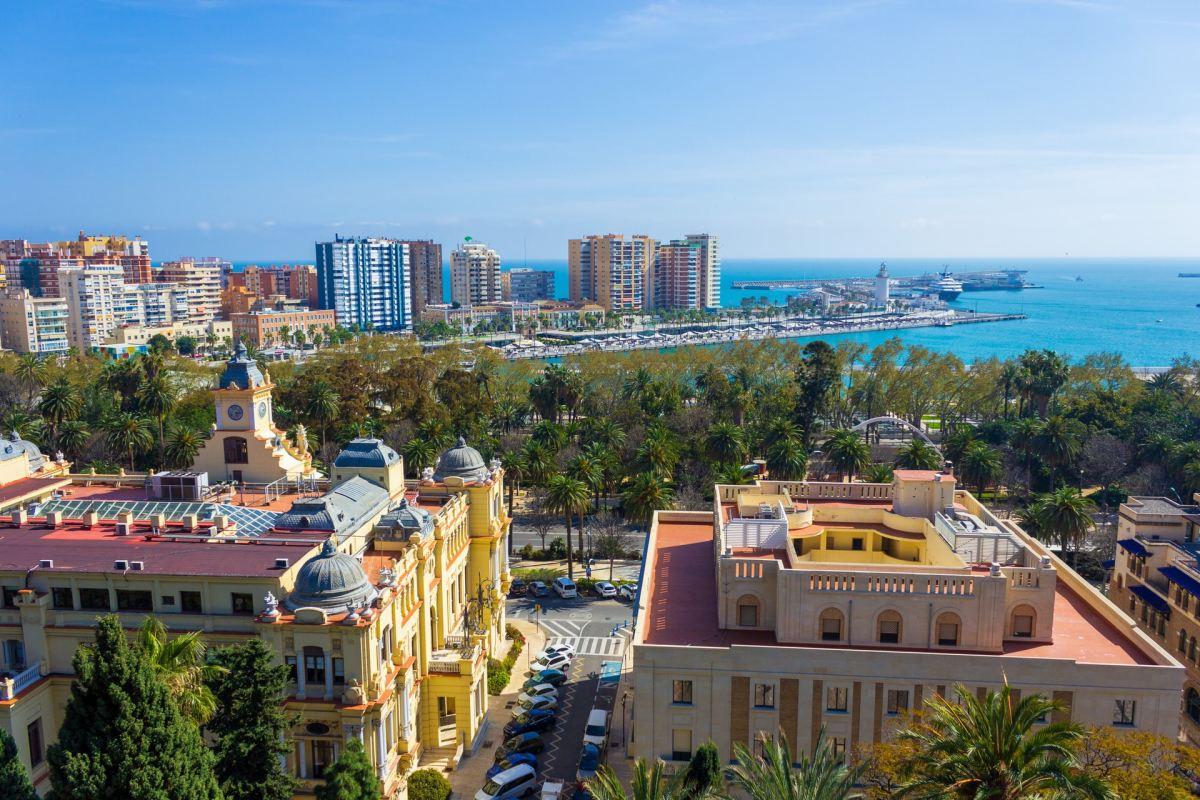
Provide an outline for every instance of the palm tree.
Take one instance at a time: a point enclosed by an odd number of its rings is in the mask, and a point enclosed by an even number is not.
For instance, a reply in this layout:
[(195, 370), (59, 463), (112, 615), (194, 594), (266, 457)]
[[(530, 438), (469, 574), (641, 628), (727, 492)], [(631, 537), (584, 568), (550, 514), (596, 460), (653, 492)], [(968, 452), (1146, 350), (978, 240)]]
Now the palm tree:
[(1034, 523), (1034, 527), (1047, 538), (1058, 541), (1064, 551), (1077, 550), (1094, 523), (1091, 514), (1094, 508), (1094, 501), (1069, 487), (1062, 487), (1054, 491), (1038, 496), (1030, 505), (1025, 517)]
[(48, 370), (47, 363), (33, 353), (21, 354), (14, 370), (14, 376), (24, 385), (27, 395), (26, 405), (31, 405), (40, 387), (44, 384)]
[(554, 455), (546, 448), (531, 439), (526, 441), (521, 450), (526, 469), (526, 478), (532, 485), (544, 485), (551, 475), (554, 468)]
[(519, 489), (519, 484), (527, 469), (527, 465), (522, 451), (517, 450), (503, 452), (501, 459), (507, 485), (508, 497), (508, 508), (509, 518), (513, 516), (514, 495)]
[(1007, 684), (998, 691), (990, 691), (982, 698), (961, 686), (956, 687), (957, 701), (935, 696), (926, 703), (924, 719), (912, 728), (901, 730), (897, 736), (918, 746), (918, 755), (909, 766), (911, 776), (901, 791), (901, 796), (918, 800), (978, 800), (1027, 800), (1031, 798), (1092, 798), (1107, 800), (1116, 797), (1106, 785), (1081, 771), (1074, 751), (1086, 733), (1078, 724), (1056, 721), (1035, 729), (1044, 718), (1063, 708), (1060, 704), (1033, 693), (1018, 700)]
[(127, 456), (130, 470), (134, 470), (134, 460), (136, 455), (150, 449), (153, 444), (153, 437), (147, 420), (131, 412), (119, 412), (111, 417), (105, 424), (108, 447)]
[(573, 458), (567, 466), (566, 473), (571, 477), (583, 483), (593, 493), (594, 499), (593, 510), (599, 511), (599, 495), (604, 483), (604, 466), (585, 451)]
[(667, 428), (656, 425), (647, 429), (644, 440), (638, 449), (637, 454), (640, 463), (664, 478), (670, 478), (680, 457), (679, 449), (674, 436)]
[(1055, 471), (1065, 468), (1078, 454), (1081, 446), (1078, 424), (1061, 416), (1052, 416), (1042, 422), (1035, 444), (1037, 454)]
[(864, 470), (861, 475), (864, 480), (869, 483), (892, 483), (894, 479), (894, 471), (892, 466), (885, 463), (873, 463)]
[(216, 709), (216, 701), (209, 687), (211, 679), (225, 672), (225, 668), (205, 661), (206, 646), (201, 639), (199, 631), (189, 631), (170, 639), (165, 625), (155, 617), (148, 616), (138, 631), (139, 645), (161, 680), (165, 683), (182, 713), (200, 726), (211, 718)]
[(779, 480), (803, 480), (807, 472), (808, 464), (808, 454), (798, 433), (794, 436), (785, 436), (776, 440), (768, 446), (766, 453), (767, 466), (772, 478)]
[(980, 441), (974, 441), (964, 452), (959, 463), (959, 471), (967, 484), (974, 484), (977, 489), (977, 493), (981, 494), (987, 486), (997, 481), (1003, 473), (1003, 468), (998, 451)]
[(160, 460), (163, 456), (165, 445), (164, 425), (166, 416), (176, 407), (176, 391), (164, 374), (157, 371), (153, 376), (147, 379), (136, 393), (141, 409), (157, 420)]
[(590, 502), (590, 493), (587, 486), (582, 482), (563, 474), (558, 474), (551, 477), (547, 483), (547, 491), (545, 499), (545, 507), (552, 512), (562, 514), (566, 525), (566, 536), (568, 577), (573, 579), (573, 552), (571, 538), (573, 520), (576, 515), (582, 516)]
[(848, 800), (862, 796), (854, 788), (865, 766), (848, 767), (834, 750), (822, 729), (818, 735), (812, 757), (798, 753), (794, 760), (785, 736), (781, 733), (778, 738), (762, 735), (759, 739), (760, 754), (752, 755), (742, 743), (736, 743), (733, 748), (735, 764), (730, 769), (732, 785), (740, 789), (751, 800)]
[(923, 439), (915, 436), (910, 442), (898, 450), (895, 461), (895, 467), (903, 469), (926, 470), (936, 470), (942, 466), (942, 458), (940, 453)]
[(413, 469), (416, 476), (420, 475), (423, 469), (434, 464), (436, 457), (436, 447), (429, 439), (414, 437), (407, 442), (404, 447), (404, 457), (407, 464)]
[(1042, 427), (1042, 420), (1026, 417), (1015, 421), (1009, 437), (1009, 444), (1013, 451), (1019, 455), (1025, 468), (1025, 485), (1028, 487), (1032, 479), (1032, 469), (1033, 461), (1038, 452), (1038, 442)]
[(843, 429), (833, 431), (825, 443), (825, 450), (828, 460), (837, 472), (839, 481), (850, 478), (867, 467), (871, 462), (870, 447), (859, 433), (850, 430)]
[(619, 779), (608, 765), (601, 765), (594, 778), (588, 781), (585, 785), (588, 792), (595, 800), (692, 800), (685, 790), (680, 775), (673, 775), (666, 770), (664, 762), (656, 761), (652, 767), (643, 758), (635, 761), (631, 783), (632, 797), (628, 797)]
[(713, 477), (713, 482), (720, 485), (744, 485), (750, 482), (750, 477), (747, 473), (742, 465), (730, 464), (721, 464), (714, 470)]
[(173, 424), (170, 429), (163, 448), (163, 454), (168, 465), (173, 468), (184, 468), (191, 465), (203, 446), (205, 438), (200, 432), (180, 424)]
[(340, 409), (340, 398), (332, 386), (325, 381), (318, 379), (310, 385), (308, 394), (307, 413), (314, 419), (320, 423), (322, 452), (327, 444), (327, 427), (329, 423), (336, 419)]
[(81, 394), (64, 376), (43, 390), (37, 409), (45, 421), (48, 430), (47, 445), (51, 447), (57, 447), (58, 431), (61, 425), (79, 414), (83, 404)]
[(746, 447), (742, 434), (742, 429), (731, 423), (716, 423), (710, 427), (705, 440), (705, 453), (709, 460), (718, 464), (737, 464), (744, 463), (746, 456)]
[(655, 511), (670, 509), (674, 501), (674, 493), (670, 485), (654, 472), (643, 472), (636, 475), (622, 494), (622, 506), (626, 518), (635, 523), (645, 525), (649, 523)]
[(58, 445), (63, 451), (74, 459), (88, 442), (91, 434), (85, 423), (80, 420), (70, 420), (63, 423), (57, 434)]

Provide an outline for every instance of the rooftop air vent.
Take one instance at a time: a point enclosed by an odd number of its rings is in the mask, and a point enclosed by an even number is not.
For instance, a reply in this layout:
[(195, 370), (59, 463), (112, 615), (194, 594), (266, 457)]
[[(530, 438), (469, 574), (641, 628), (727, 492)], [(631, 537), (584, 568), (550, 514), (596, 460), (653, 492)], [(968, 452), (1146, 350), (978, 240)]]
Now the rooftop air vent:
[(132, 524), (125, 522), (116, 523), (114, 532), (116, 536), (127, 536), (131, 533)]
[(130, 569), (134, 571), (144, 571), (145, 565), (143, 561), (130, 561)]
[(39, 561), (39, 568), (46, 569), (52, 569), (54, 566), (54, 561), (51, 559), (43, 559)]
[(129, 570), (129, 562), (126, 560), (120, 559), (122, 560), (114, 560), (114, 569), (120, 571), (125, 571)]
[(289, 567), (290, 563), (288, 558), (276, 558), (274, 563), (276, 569), (285, 569)]

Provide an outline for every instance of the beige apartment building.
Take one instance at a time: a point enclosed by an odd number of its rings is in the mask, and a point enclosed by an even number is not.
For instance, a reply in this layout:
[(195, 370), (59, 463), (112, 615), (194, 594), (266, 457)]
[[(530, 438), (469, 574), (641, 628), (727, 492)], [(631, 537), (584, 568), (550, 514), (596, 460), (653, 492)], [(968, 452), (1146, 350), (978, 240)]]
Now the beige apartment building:
[(862, 746), (886, 739), (904, 714), (935, 694), (946, 696), (959, 684), (978, 694), (1007, 682), (1022, 694), (1037, 692), (1065, 705), (1059, 716), (1086, 725), (1119, 727), (1172, 737), (1176, 736), (1183, 666), (1118, 608), (1016, 525), (997, 518), (945, 472), (897, 470), (892, 485), (761, 481), (753, 486), (716, 486), (713, 512), (659, 512), (651, 529), (633, 639), (632, 754), (684, 762), (699, 744), (711, 738), (727, 759), (735, 741), (750, 746), (757, 736), (782, 731), (797, 750), (808, 751), (823, 728), (838, 752), (849, 756)]
[[(1164, 497), (1131, 497), (1118, 508), (1117, 548), (1109, 585), (1109, 595), (1113, 602), (1129, 613), (1144, 632), (1183, 663), (1187, 672), (1182, 698), (1181, 731), (1188, 741), (1200, 745), (1200, 652), (1196, 643), (1200, 637), (1200, 569), (1196, 564), (1200, 551), (1200, 505), (1189, 505)], [(1199, 495), (1192, 499), (1200, 503)]]
[(189, 322), (202, 323), (213, 320), (221, 310), (221, 267), (223, 262), (217, 259), (184, 259), (164, 263), (159, 272), (158, 278), (161, 282), (179, 284), (186, 288)]
[(0, 297), (0, 338), (5, 348), (21, 353), (49, 354), (54, 353), (64, 353), (71, 347), (68, 336), (69, 309), (66, 300), (56, 297), (33, 297), (27, 289), (10, 289), (8, 294)]
[(497, 251), (480, 242), (465, 242), (451, 252), (451, 289), (452, 301), (462, 306), (483, 305), (503, 302), (501, 275), (501, 258)]
[(651, 236), (635, 235), (627, 239), (622, 234), (606, 234), (568, 240), (569, 296), (572, 302), (593, 301), (607, 311), (637, 311), (655, 307), (655, 260), (656, 242)]

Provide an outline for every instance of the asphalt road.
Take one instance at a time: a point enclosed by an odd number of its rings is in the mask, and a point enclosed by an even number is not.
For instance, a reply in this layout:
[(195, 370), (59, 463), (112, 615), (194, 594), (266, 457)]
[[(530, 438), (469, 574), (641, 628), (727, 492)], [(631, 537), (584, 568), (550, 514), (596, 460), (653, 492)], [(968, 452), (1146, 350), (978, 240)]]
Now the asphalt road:
[[(545, 735), (546, 749), (539, 760), (541, 780), (563, 780), (573, 787), (586, 723), (596, 699), (601, 662), (621, 659), (631, 637), (629, 602), (591, 598), (562, 599), (553, 595), (543, 598), (514, 598), (508, 601), (508, 615), (536, 622), (547, 634), (549, 644), (571, 643), (577, 650), (568, 682), (560, 689), (557, 725)], [(534, 611), (535, 602), (542, 608), (540, 614)]]

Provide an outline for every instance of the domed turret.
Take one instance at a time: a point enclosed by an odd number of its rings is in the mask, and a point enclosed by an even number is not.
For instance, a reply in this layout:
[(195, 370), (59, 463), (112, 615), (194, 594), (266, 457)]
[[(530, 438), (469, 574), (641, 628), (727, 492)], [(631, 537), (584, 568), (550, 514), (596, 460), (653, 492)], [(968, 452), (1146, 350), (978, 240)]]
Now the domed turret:
[(237, 343), (233, 357), (228, 361), (225, 369), (220, 378), (219, 387), (225, 389), (236, 387), (238, 389), (250, 389), (263, 386), (266, 382), (255, 360), (250, 358), (244, 343), (239, 339)]
[(323, 546), (321, 553), (304, 564), (299, 571), (293, 590), (283, 604), (291, 610), (309, 607), (319, 608), (329, 613), (347, 612), (369, 605), (378, 595), (378, 591), (370, 583), (360, 563), (354, 557), (337, 551), (331, 539), (327, 540)]
[(400, 460), (399, 453), (376, 438), (357, 438), (350, 441), (339, 453), (332, 466), (342, 468), (383, 468), (396, 463)]
[(475, 482), (482, 483), (488, 479), (490, 472), (482, 456), (478, 451), (467, 444), (465, 438), (460, 436), (455, 446), (442, 453), (438, 461), (434, 472), (433, 479), (438, 482), (444, 482), (447, 477), (458, 478), (465, 482)]
[(19, 457), (22, 453), (27, 454), (30, 472), (35, 472), (43, 467), (45, 463), (45, 457), (37, 445), (30, 441), (23, 439), (17, 431), (11, 431), (0, 447), (0, 462)]

